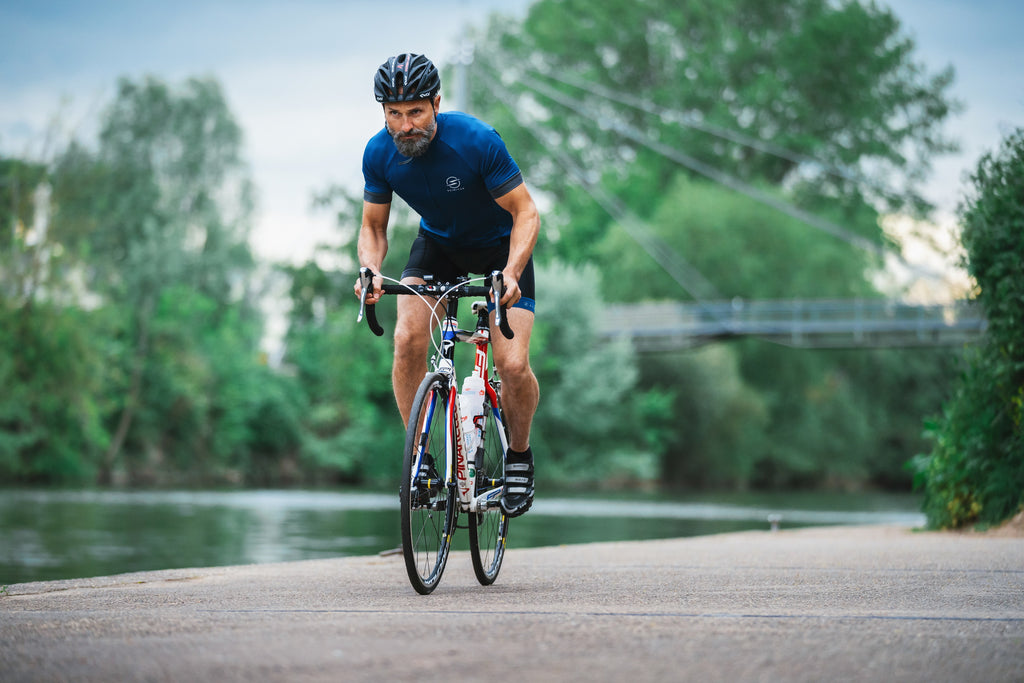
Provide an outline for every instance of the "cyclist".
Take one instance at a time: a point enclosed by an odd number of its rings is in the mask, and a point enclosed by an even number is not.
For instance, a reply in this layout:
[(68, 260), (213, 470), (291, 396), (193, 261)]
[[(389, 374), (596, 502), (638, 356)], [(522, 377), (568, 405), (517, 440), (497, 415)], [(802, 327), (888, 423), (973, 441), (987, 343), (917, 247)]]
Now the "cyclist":
[[(374, 80), (375, 99), (383, 105), (385, 127), (370, 139), (363, 154), (364, 200), (358, 243), (358, 262), (379, 275), (388, 247), (387, 230), (393, 193), (397, 193), (420, 217), (420, 228), (401, 278), (403, 283), (423, 283), (425, 274), (432, 274), (437, 281), (455, 281), (462, 276), (502, 270), (507, 289), (501, 301), (508, 307), (508, 320), (515, 334), (512, 341), (497, 333), (491, 335), (496, 367), (502, 381), (502, 400), (510, 435), (501, 508), (512, 518), (528, 511), (534, 497), (534, 462), (529, 440), (531, 424), (539, 398), (539, 387), (529, 363), (529, 344), (534, 318), (534, 271), (532, 254), (540, 229), (539, 214), (520, 171), (494, 128), (460, 111), (440, 113), (440, 74), (424, 54), (404, 53), (388, 59), (378, 68)], [(430, 309), (416, 297), (399, 297), (392, 379), (396, 402), (406, 426), (417, 387), (425, 373), (431, 326)], [(376, 303), (383, 280), (377, 277), (367, 303)], [(357, 281), (356, 295), (362, 294)]]

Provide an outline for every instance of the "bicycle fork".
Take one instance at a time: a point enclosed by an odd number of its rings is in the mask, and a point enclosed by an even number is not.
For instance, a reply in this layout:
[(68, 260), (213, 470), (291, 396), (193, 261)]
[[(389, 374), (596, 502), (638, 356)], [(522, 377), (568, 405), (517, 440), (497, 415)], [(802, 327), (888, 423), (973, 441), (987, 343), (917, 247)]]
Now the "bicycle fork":
[[(462, 512), (481, 512), (498, 507), (502, 491), (503, 479), (487, 479), (486, 489), (478, 495), (477, 488), (479, 480), (477, 469), (483, 465), (484, 450), (488, 439), (495, 438), (499, 440), (502, 454), (507, 448), (503, 425), (503, 415), (492, 407), (498, 405), (497, 392), (488, 380), (488, 358), (489, 330), (484, 320), (470, 336), (455, 329), (455, 320), (447, 318), (444, 322), (443, 338), (452, 344), (456, 341), (464, 341), (475, 344), (476, 350), (473, 375), (482, 381), (486, 394), (481, 415), (473, 416), (474, 423), (465, 427), (477, 432), (478, 436), (467, 434), (464, 424), (454, 366), (447, 357), (441, 363), (449, 375), (446, 440), (446, 452), (455, 456), (446, 458), (445, 482), (453, 482)], [(487, 433), (487, 418), (492, 413), (494, 417), (495, 434)]]

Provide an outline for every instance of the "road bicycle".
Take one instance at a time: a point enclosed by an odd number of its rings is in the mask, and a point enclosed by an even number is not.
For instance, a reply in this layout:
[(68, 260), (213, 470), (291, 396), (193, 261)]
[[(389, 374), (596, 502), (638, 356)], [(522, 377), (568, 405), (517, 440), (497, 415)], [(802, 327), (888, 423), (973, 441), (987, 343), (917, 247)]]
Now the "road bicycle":
[[(402, 546), (408, 577), (416, 591), (426, 596), (436, 588), (444, 571), (459, 514), (466, 513), (470, 552), (476, 577), (482, 585), (491, 585), (497, 577), (503, 560), (509, 521), (500, 506), (508, 444), (508, 430), (501, 407), (501, 383), (489, 355), (490, 338), (489, 307), (485, 301), (475, 301), (471, 307), (477, 318), (474, 330), (458, 328), (458, 303), (461, 298), (486, 296), (499, 303), (504, 287), (502, 272), (496, 270), (488, 276), (451, 283), (428, 282), (419, 285), (383, 284), (383, 293), (418, 296), (431, 308), (433, 357), (413, 400), (406, 434), (400, 488)], [(376, 336), (384, 334), (372, 304), (366, 304), (366, 297), (373, 289), (374, 272), (362, 267), (359, 322), (364, 316)], [(460, 392), (454, 360), (458, 341), (475, 345), (474, 370), (464, 381)], [(494, 307), (496, 325), (507, 339), (514, 338), (503, 305)], [(471, 285), (485, 279), (490, 286)]]

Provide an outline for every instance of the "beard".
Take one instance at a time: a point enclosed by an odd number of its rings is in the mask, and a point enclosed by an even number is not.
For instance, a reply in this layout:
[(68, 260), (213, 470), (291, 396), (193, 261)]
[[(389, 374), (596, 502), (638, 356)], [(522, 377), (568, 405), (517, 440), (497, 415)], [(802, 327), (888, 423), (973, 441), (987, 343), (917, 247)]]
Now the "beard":
[(426, 153), (429, 147), (434, 132), (436, 128), (436, 123), (432, 122), (423, 129), (414, 129), (408, 133), (404, 134), (400, 131), (394, 132), (388, 127), (388, 132), (392, 137), (398, 151), (403, 155), (410, 158), (419, 157)]

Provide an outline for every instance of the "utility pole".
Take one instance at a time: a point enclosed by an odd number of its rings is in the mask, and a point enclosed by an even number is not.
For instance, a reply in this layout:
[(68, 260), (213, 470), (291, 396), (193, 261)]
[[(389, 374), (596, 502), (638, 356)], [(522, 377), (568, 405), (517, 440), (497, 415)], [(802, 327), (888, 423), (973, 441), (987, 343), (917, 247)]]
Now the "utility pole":
[(455, 102), (457, 110), (468, 113), (471, 106), (471, 99), (469, 89), (469, 70), (473, 60), (473, 47), (468, 37), (469, 30), (468, 23), (463, 28), (460, 43), (455, 61), (456, 81), (456, 97)]

